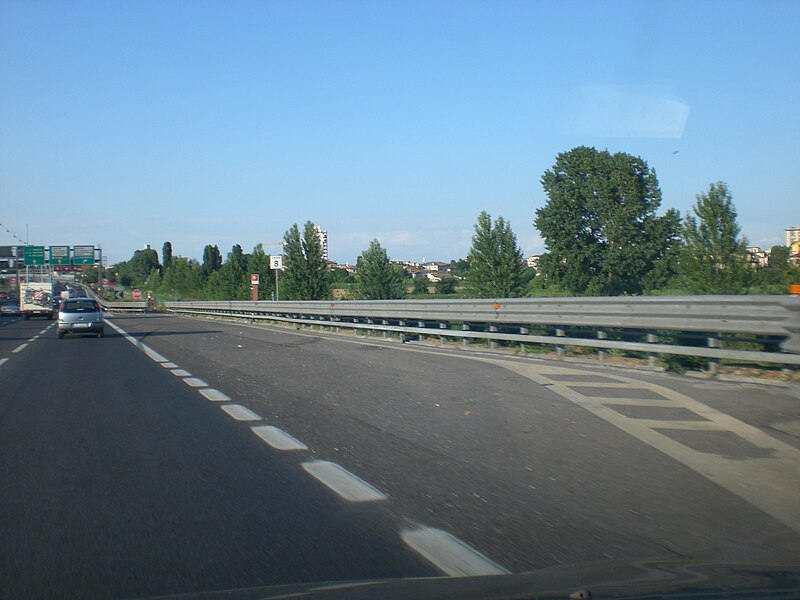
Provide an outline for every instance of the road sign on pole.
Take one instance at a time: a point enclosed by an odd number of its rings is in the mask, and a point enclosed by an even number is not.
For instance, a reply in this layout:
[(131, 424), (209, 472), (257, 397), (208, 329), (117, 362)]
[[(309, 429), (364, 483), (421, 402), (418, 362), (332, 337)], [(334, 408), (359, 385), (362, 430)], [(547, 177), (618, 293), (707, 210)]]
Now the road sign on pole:
[(71, 264), (70, 250), (69, 246), (49, 246), (49, 260), (51, 265), (67, 265)]
[(73, 263), (77, 265), (95, 265), (95, 250), (94, 245), (75, 245), (73, 252), (74, 258)]
[(259, 274), (251, 274), (251, 285), (259, 285)]
[(24, 246), (24, 263), (26, 266), (37, 265), (45, 265), (45, 246)]
[(142, 293), (140, 289), (134, 289), (132, 292), (132, 298), (136, 300), (140, 300), (142, 296)]
[(270, 268), (274, 270), (283, 270), (283, 255), (270, 255)]

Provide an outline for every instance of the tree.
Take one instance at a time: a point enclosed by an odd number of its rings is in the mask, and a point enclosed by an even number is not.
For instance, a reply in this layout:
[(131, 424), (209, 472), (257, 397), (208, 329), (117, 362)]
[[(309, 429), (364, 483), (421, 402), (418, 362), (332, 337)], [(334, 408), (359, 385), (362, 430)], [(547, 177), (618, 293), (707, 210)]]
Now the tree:
[(414, 278), (412, 285), (412, 294), (429, 294), (429, 281), (426, 276), (423, 278)]
[(683, 238), (684, 246), (680, 256), (678, 268), (680, 283), (693, 294), (728, 294), (744, 292), (750, 275), (750, 267), (746, 250), (746, 240), (740, 233), (736, 212), (730, 191), (724, 182), (710, 184), (708, 191), (697, 195), (693, 213), (686, 217), (683, 228)]
[(309, 221), (305, 224), (302, 236), (296, 223), (284, 234), (284, 265), (285, 269), (281, 285), (281, 298), (292, 300), (320, 300), (329, 298), (330, 276), (322, 256), (322, 247), (313, 223)]
[(661, 195), (655, 171), (642, 159), (625, 153), (612, 154), (583, 146), (558, 155), (554, 167), (543, 174), (541, 181), (548, 200), (544, 207), (537, 209), (534, 224), (543, 237), (548, 251), (541, 259), (540, 268), (545, 280), (574, 294), (616, 295), (641, 293), (645, 288), (665, 282), (671, 274), (670, 252), (677, 242), (680, 218), (676, 210), (671, 210), (661, 217), (656, 215), (661, 203)]
[(455, 294), (456, 290), (456, 279), (453, 277), (444, 277), (437, 282), (435, 286), (436, 293), (440, 295), (448, 295)]
[(172, 263), (172, 247), (171, 242), (167, 241), (163, 243), (162, 252), (162, 266), (164, 270), (170, 267)]
[(203, 262), (202, 264), (204, 272), (207, 278), (212, 272), (217, 271), (222, 267), (222, 255), (217, 245), (209, 245), (211, 244), (205, 246), (203, 254)]
[(140, 285), (144, 283), (148, 278), (153, 270), (160, 270), (161, 266), (159, 263), (158, 256), (156, 251), (148, 247), (148, 248), (135, 251), (133, 256), (127, 264), (125, 269), (129, 274), (133, 282)]
[(359, 297), (365, 299), (398, 299), (405, 297), (404, 270), (401, 266), (391, 263), (385, 249), (381, 247), (377, 239), (374, 239), (358, 258), (356, 276), (356, 291)]
[(472, 246), (468, 256), (469, 272), (466, 285), (467, 292), (473, 297), (482, 297), (505, 298), (519, 296), (522, 290), (524, 270), (522, 252), (518, 246), (516, 237), (507, 221), (501, 216), (496, 219), (493, 225), (490, 214), (484, 211), (479, 214), (472, 240)]

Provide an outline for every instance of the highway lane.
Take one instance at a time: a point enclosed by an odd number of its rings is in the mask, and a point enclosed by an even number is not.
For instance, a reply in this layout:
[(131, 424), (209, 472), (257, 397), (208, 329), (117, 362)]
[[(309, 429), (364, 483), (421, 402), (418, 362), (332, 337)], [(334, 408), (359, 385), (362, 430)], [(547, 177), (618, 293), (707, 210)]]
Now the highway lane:
[(53, 327), (18, 353), (6, 354), (7, 347), (42, 330), (42, 322), (21, 321), (0, 329), (2, 356), (10, 359), (0, 367), (0, 593), (7, 598), (123, 598), (296, 582), (435, 575), (440, 572), (400, 541), (398, 517), (374, 503), (345, 503), (303, 472), (295, 455), (273, 451), (243, 424), (231, 418), (176, 375), (156, 363), (111, 330), (105, 339), (74, 337), (58, 340)]
[[(796, 398), (770, 388), (574, 367), (544, 361), (476, 360), (461, 354), (276, 328), (162, 316), (118, 318), (118, 323), (154, 349), (302, 441), (320, 457), (337, 462), (389, 495), (391, 509), (413, 521), (451, 533), (510, 571), (609, 558), (707, 555), (779, 558), (800, 557), (795, 496), (798, 469), (796, 438), (770, 427), (769, 411), (775, 420), (800, 419)], [(779, 490), (763, 485), (760, 473), (776, 474)], [(649, 443), (654, 436), (671, 443), (673, 447)], [(734, 416), (724, 413), (726, 398), (731, 400)]]
[[(52, 329), (15, 355), (9, 352), (41, 331), (43, 322), (20, 322), (0, 330), (0, 398), (0, 455), (2, 462), (0, 589), (24, 590), (23, 596), (58, 597), (57, 591), (92, 590), (63, 596), (122, 597), (289, 582), (525, 570), (589, 560), (692, 556), (800, 561), (799, 532), (775, 516), (661, 450), (570, 397), (573, 392), (615, 396), (620, 409), (658, 411), (642, 403), (678, 402), (676, 418), (684, 420), (694, 398), (723, 409), (725, 397), (732, 399), (740, 431), (749, 436), (746, 420), (776, 443), (756, 450), (744, 443), (718, 449), (743, 469), (793, 436), (770, 427), (774, 419), (797, 418), (797, 400), (772, 389), (625, 373), (570, 367), (544, 361), (508, 361), (349, 338), (230, 323), (161, 316), (111, 317), (111, 321), (147, 347), (148, 355), (110, 330), (106, 339), (80, 338), (57, 340)], [(321, 481), (330, 462), (360, 477), (381, 500), (352, 502)], [(298, 440), (303, 449), (279, 451), (253, 433), (252, 426), (278, 445)], [(236, 422), (223, 408), (245, 417), (234, 404), (251, 410), (260, 420)], [(274, 426), (294, 438), (268, 436)]]

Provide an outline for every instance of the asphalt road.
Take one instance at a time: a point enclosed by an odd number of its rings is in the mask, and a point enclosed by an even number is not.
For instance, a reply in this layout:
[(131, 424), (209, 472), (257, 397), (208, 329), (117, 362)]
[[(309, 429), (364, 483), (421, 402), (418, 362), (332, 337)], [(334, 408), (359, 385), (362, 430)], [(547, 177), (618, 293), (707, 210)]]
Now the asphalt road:
[(693, 557), (800, 563), (800, 442), (794, 426), (800, 422), (800, 400), (787, 389), (728, 383), (430, 349), (412, 345), (241, 324), (156, 315), (111, 317), (105, 338), (74, 337), (58, 340), (49, 320), (9, 320), (0, 326), (0, 594), (10, 598), (129, 598), (302, 582), (514, 572), (596, 560)]

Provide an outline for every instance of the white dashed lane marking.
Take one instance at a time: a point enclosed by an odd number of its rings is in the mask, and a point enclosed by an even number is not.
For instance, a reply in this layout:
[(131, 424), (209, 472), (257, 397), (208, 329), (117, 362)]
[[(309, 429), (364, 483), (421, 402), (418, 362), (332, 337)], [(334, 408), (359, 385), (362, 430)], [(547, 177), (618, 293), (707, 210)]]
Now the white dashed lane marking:
[(8, 358), (3, 358), (1, 359), (0, 360), (0, 366), (9, 360)]
[(192, 387), (198, 388), (207, 387), (207, 383), (199, 378), (192, 377), (188, 377), (183, 380), (186, 384)]
[(252, 421), (261, 420), (261, 417), (249, 409), (241, 405), (233, 404), (228, 405), (223, 405), (219, 407), (233, 418), (239, 421)]
[(197, 390), (206, 398), (211, 401), (218, 402), (226, 402), (231, 400), (231, 398), (222, 392), (216, 389), (210, 388)]
[(170, 371), (175, 375), (179, 377), (190, 377), (191, 373), (183, 369), (174, 369)]
[(356, 502), (363, 502), (381, 500), (386, 500), (387, 496), (366, 482), (337, 464), (326, 461), (314, 461), (302, 463), (302, 467), (311, 475), (345, 500)]
[(12, 349), (12, 353), (17, 353), (24, 349), (28, 346), (28, 343), (23, 343), (25, 344), (22, 344), (13, 350)]
[(499, 575), (508, 574), (509, 572), (450, 534), (441, 530), (424, 526), (413, 529), (406, 529), (400, 532), (401, 538), (407, 545), (449, 576), (454, 577), (470, 576)]
[(179, 368), (177, 367), (179, 366), (172, 362), (164, 362), (160, 364), (165, 368), (170, 369), (174, 369)]
[(271, 446), (276, 449), (285, 451), (294, 450), (308, 450), (307, 446), (286, 432), (274, 426), (259, 426), (251, 428), (254, 433)]

